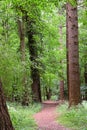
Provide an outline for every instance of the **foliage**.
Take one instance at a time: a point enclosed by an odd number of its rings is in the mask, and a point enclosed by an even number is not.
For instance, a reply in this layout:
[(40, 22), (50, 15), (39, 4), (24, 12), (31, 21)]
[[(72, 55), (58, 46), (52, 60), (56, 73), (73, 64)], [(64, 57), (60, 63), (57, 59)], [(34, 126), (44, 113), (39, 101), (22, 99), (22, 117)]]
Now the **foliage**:
[[(30, 74), (30, 68), (31, 64), (36, 67), (38, 68), (40, 74), (41, 80), (41, 85), (42, 89), (45, 86), (49, 87), (49, 85), (53, 92), (53, 93), (58, 92), (56, 89), (58, 90), (60, 81), (62, 78), (65, 82), (66, 85), (66, 31), (66, 26), (65, 21), (66, 23), (65, 5), (67, 1), (74, 5), (74, 1), (72, 0), (41, 0), (43, 1), (37, 0), (24, 0), (26, 1), (20, 0), (8, 0), (4, 1), (0, 1), (0, 32), (0, 78), (1, 78), (3, 82), (3, 86), (6, 96), (12, 98), (12, 96), (14, 85), (16, 90), (17, 91), (13, 94), (21, 99), (22, 97), (23, 92), (23, 88), (22, 81), (24, 74), (26, 74), (26, 84), (30, 92), (31, 79)], [(20, 42), (18, 34), (18, 30), (17, 19), (19, 17), (21, 21), (22, 12), (26, 17), (26, 14), (32, 19), (35, 21), (34, 30), (37, 32), (34, 36), (35, 40), (37, 44), (38, 52), (38, 57), (36, 60), (38, 61), (38, 65), (34, 63), (34, 64), (30, 63), (29, 56), (27, 41), (26, 29), (25, 27), (25, 31), (26, 57), (26, 61), (22, 63), (21, 64), (20, 55)], [(78, 6), (79, 22), (79, 39), (80, 47), (79, 45), (80, 59), (79, 58), (80, 63), (81, 83), (84, 84), (84, 67), (87, 62), (87, 32), (86, 27), (87, 29), (87, 19), (86, 21), (87, 14), (87, 10), (86, 8), (87, 4), (86, 0), (83, 2), (79, 2)], [(62, 24), (62, 38), (60, 34), (59, 28)], [(25, 24), (26, 26), (26, 21)], [(61, 42), (62, 39), (62, 44)]]
[(13, 96), (18, 98), (18, 100), (21, 100), (22, 95), (23, 91), (23, 88), (22, 81), (24, 73), (26, 73), (26, 85), (29, 87), (31, 83), (30, 72), (30, 66), (29, 55), (27, 49), (26, 50), (26, 61), (22, 63), (21, 61), (20, 50), (19, 52), (20, 46), (20, 42), (18, 34), (17, 18), (17, 15), (15, 11), (12, 7), (12, 5), (11, 1), (7, 0), (6, 3), (2, 1), (0, 1), (2, 6), (0, 6), (0, 11), (1, 9), (0, 15), (1, 13), (0, 28), (0, 77), (3, 83), (4, 92), (6, 96), (8, 99), (12, 99), (13, 97)]
[(83, 105), (78, 105), (75, 109), (75, 107), (70, 108), (69, 110), (68, 105), (67, 103), (66, 103), (60, 106), (57, 110), (59, 113), (60, 111), (60, 116), (58, 120), (59, 123), (63, 124), (67, 127), (74, 128), (72, 129), (79, 130), (87, 130), (87, 102), (85, 101), (81, 104)]
[(15, 130), (36, 130), (37, 126), (33, 117), (33, 116), (36, 112), (40, 111), (41, 107), (41, 106), (39, 103), (38, 105), (36, 104), (31, 105), (28, 107), (23, 107), (19, 104), (15, 103), (7, 103), (8, 109), (10, 113), (11, 118), (13, 125), (15, 128)]

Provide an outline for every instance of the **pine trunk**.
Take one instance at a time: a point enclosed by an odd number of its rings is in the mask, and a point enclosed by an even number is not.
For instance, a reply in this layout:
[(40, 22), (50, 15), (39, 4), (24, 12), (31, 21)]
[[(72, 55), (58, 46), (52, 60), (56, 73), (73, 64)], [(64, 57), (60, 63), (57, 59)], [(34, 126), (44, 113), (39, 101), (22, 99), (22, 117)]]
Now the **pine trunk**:
[(2, 84), (0, 80), (0, 130), (14, 130), (13, 125), (12, 127), (12, 123), (10, 119), (10, 118), (6, 104), (5, 98), (3, 92), (2, 88)]
[(79, 58), (78, 43), (78, 18), (77, 11), (77, 7), (73, 7), (69, 2), (67, 5), (67, 19), (68, 17), (67, 22), (68, 22), (67, 27), (68, 38), (67, 42), (68, 46), (67, 44), (68, 50), (68, 64), (69, 62), (68, 69), (68, 78), (69, 82), (68, 80), (69, 88), (69, 106), (76, 105), (81, 102), (80, 93), (80, 81), (79, 66)]

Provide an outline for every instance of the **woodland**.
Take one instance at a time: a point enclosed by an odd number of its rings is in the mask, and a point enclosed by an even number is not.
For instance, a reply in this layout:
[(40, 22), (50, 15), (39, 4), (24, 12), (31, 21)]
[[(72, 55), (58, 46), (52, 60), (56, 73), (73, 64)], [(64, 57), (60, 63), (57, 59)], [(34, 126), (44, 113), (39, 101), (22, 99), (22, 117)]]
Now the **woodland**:
[[(42, 102), (46, 100), (58, 101), (67, 102), (67, 103), (61, 105), (60, 110), (64, 111), (63, 115), (60, 121), (63, 125), (65, 121), (65, 116), (68, 117), (69, 121), (74, 117), (78, 122), (77, 116), (80, 117), (81, 121), (78, 124), (79, 128), (74, 130), (87, 130), (87, 113), (86, 115), (87, 107), (87, 28), (87, 0), (0, 0), (0, 130), (36, 130), (36, 126), (32, 115), (40, 110)], [(78, 115), (75, 117), (76, 112), (74, 107), (78, 107)], [(67, 114), (66, 108), (69, 108), (71, 112)], [(81, 104), (85, 104), (83, 109)], [(86, 124), (81, 127), (80, 124)], [(27, 117), (27, 113), (31, 116)], [(74, 128), (75, 123), (72, 127)], [(20, 125), (24, 127), (19, 127)]]

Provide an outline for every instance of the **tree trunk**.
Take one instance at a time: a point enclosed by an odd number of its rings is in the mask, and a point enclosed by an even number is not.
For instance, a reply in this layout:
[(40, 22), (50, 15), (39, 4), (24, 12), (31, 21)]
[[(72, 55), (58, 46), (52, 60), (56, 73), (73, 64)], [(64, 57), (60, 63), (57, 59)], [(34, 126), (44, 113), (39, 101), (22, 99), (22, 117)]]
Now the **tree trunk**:
[(76, 105), (81, 102), (80, 93), (80, 81), (79, 66), (79, 58), (78, 43), (78, 18), (77, 11), (77, 7), (72, 7), (72, 6), (69, 2), (67, 5), (67, 19), (68, 17), (67, 22), (68, 22), (67, 27), (68, 38), (67, 42), (68, 46), (68, 61), (69, 59), (68, 64), (69, 62), (68, 69), (68, 74), (69, 76), (68, 75), (69, 83), (68, 81), (69, 87), (69, 106)]
[(68, 23), (69, 25), (68, 18), (68, 2), (66, 5), (66, 53), (67, 65), (67, 82), (68, 94), (68, 100), (69, 98), (69, 63), (68, 50), (68, 25), (69, 27)]
[(18, 17), (18, 29), (20, 41), (20, 47), (21, 57), (21, 61), (25, 61), (25, 33), (24, 29), (25, 31), (24, 26), (24, 17), (23, 15), (21, 21)]
[(85, 85), (87, 85), (87, 73), (86, 71), (84, 75), (85, 79)]
[[(24, 22), (25, 22), (25, 16), (22, 16), (22, 19), (21, 20), (18, 19), (18, 31), (19, 31), (19, 37), (20, 37), (20, 53), (21, 53), (21, 60), (23, 64), (22, 65), (23, 65), (23, 68), (25, 70), (25, 64), (24, 63), (25, 62), (25, 25), (24, 25)], [(25, 90), (23, 91), (23, 99), (22, 99), (22, 105), (25, 105), (26, 106), (27, 105), (28, 106), (29, 105), (29, 93), (27, 87), (26, 87), (26, 72), (24, 70), (23, 79), (22, 80), (23, 89)], [(23, 15), (23, 14), (22, 14)]]
[(62, 79), (60, 82), (60, 100), (64, 100), (64, 81)]
[(5, 98), (3, 92), (2, 88), (2, 84), (0, 80), (0, 130), (14, 130), (13, 125), (12, 127), (12, 123), (10, 119), (10, 118), (6, 104)]
[(40, 76), (38, 68), (38, 60), (37, 62), (38, 54), (37, 50), (38, 52), (37, 48), (38, 50), (37, 45), (37, 44), (34, 38), (35, 34), (36, 36), (35, 28), (33, 27), (35, 24), (35, 22), (31, 20), (27, 20), (27, 24), (28, 32), (27, 30), (28, 40), (29, 49), (31, 64), (32, 62), (31, 69), (31, 73), (32, 83), (31, 88), (32, 86), (32, 91), (33, 101), (36, 102), (41, 102), (41, 95), (40, 80)]
[(46, 87), (45, 86), (46, 96), (47, 100), (50, 100), (51, 98), (52, 92), (50, 88)]
[(85, 68), (84, 76), (85, 80), (85, 85), (87, 85), (87, 65), (86, 63)]

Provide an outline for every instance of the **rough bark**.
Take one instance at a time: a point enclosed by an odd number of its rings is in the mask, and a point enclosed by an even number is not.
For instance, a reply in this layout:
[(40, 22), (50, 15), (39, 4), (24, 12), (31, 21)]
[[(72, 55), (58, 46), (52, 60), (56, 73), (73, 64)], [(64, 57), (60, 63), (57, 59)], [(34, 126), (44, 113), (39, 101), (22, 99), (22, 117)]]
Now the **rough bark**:
[(0, 130), (14, 130), (13, 125), (12, 127), (12, 123), (10, 119), (10, 118), (6, 104), (5, 98), (3, 92), (2, 88), (2, 84), (0, 80)]
[(32, 63), (31, 67), (31, 71), (32, 85), (31, 84), (32, 91), (33, 101), (36, 102), (41, 102), (41, 95), (40, 80), (40, 76), (38, 68), (38, 60), (37, 62), (38, 55), (37, 50), (38, 52), (37, 44), (34, 38), (35, 34), (36, 36), (35, 28), (34, 30), (33, 25), (35, 25), (35, 22), (31, 20), (28, 19), (27, 22), (27, 26), (28, 32), (27, 30), (28, 40), (29, 50), (31, 63)]
[(67, 19), (68, 17), (67, 22), (68, 22), (67, 27), (68, 38), (67, 42), (68, 46), (68, 64), (69, 62), (68, 69), (68, 80), (69, 82), (68, 81), (69, 87), (69, 106), (76, 105), (81, 102), (80, 93), (80, 81), (79, 66), (79, 58), (78, 43), (78, 18), (77, 11), (77, 7), (72, 7), (72, 6), (69, 2), (67, 5)]

